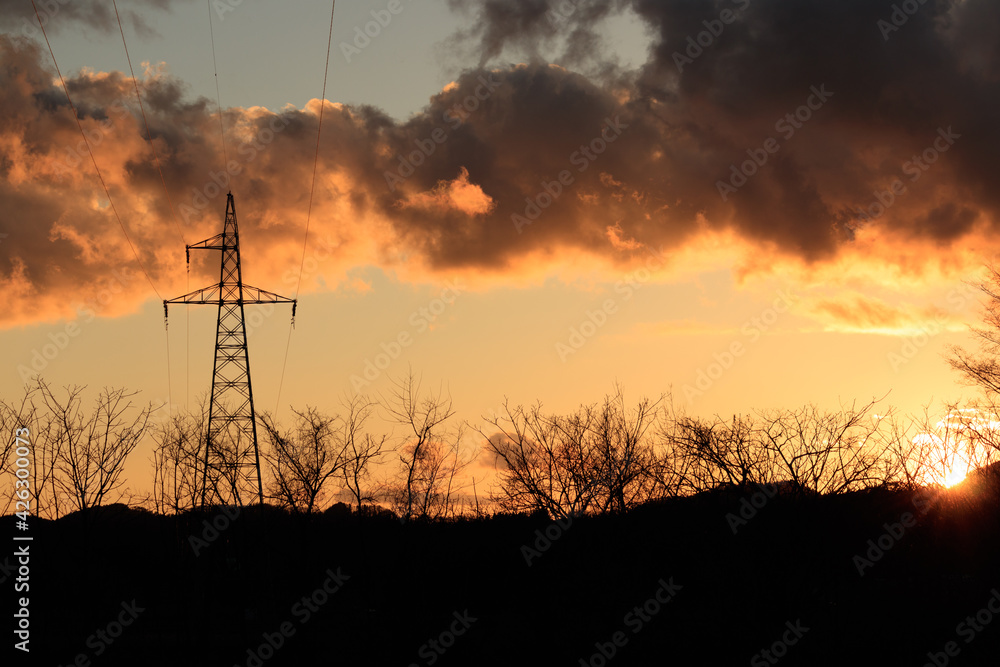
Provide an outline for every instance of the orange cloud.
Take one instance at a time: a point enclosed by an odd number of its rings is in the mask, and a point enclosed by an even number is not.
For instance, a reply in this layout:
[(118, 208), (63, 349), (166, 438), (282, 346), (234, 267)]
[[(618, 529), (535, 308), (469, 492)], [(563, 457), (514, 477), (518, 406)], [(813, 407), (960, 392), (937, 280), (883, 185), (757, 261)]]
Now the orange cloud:
[(965, 324), (953, 314), (932, 306), (919, 306), (907, 303), (897, 306), (891, 305), (879, 299), (860, 295), (853, 296), (818, 300), (810, 305), (811, 315), (824, 324), (824, 330), (848, 333), (869, 333), (889, 335), (911, 335), (932, 325), (937, 329), (943, 328), (955, 331), (964, 330)]
[(441, 181), (431, 190), (410, 195), (396, 204), (402, 209), (415, 208), (430, 212), (446, 213), (450, 211), (456, 211), (468, 216), (486, 215), (492, 211), (496, 204), (483, 190), (480, 186), (469, 181), (469, 172), (465, 167), (461, 167), (458, 177), (450, 181)]
[[(906, 70), (922, 60), (893, 59), (904, 72), (870, 65), (885, 54), (871, 49), (836, 55), (861, 65), (851, 87), (828, 81), (833, 96), (724, 202), (715, 184), (733, 174), (775, 130), (775, 120), (797, 110), (817, 82), (803, 77), (792, 57), (769, 58), (781, 72), (760, 73), (745, 57), (726, 78), (713, 77), (724, 49), (709, 51), (682, 74), (654, 48), (645, 67), (627, 75), (590, 77), (539, 62), (466, 71), (430, 98), (427, 108), (400, 122), (373, 108), (313, 100), (304, 107), (223, 109), (229, 151), (223, 156), (215, 110), (207, 100), (184, 97), (184, 84), (161, 67), (147, 68), (141, 85), (153, 143), (163, 166), (164, 192), (128, 78), (119, 72), (79, 71), (67, 80), (86, 134), (129, 239), (122, 234), (66, 100), (39, 45), (20, 37), (0, 36), (0, 200), (4, 201), (0, 282), (13, 302), (0, 315), (0, 327), (72, 316), (74, 303), (93, 301), (114, 281), (119, 291), (100, 313), (132, 312), (153, 295), (174, 296), (185, 290), (184, 245), (214, 235), (221, 227), (227, 190), (235, 191), (248, 281), (282, 293), (297, 286), (320, 108), (325, 116), (307, 252), (312, 261), (302, 289), (336, 289), (356, 266), (377, 266), (411, 281), (460, 276), (473, 286), (540, 284), (555, 274), (563, 281), (612, 280), (646, 265), (650, 248), (666, 257), (649, 278), (656, 281), (696, 270), (730, 268), (741, 284), (774, 278), (805, 287), (899, 290), (941, 287), (976, 268), (975, 249), (993, 246), (1000, 195), (993, 166), (997, 131), (979, 71), (956, 70), (948, 50), (961, 50), (965, 64), (975, 55), (957, 35), (971, 25), (967, 8), (958, 7), (933, 71), (946, 95), (924, 84), (925, 70)], [(813, 313), (831, 326), (900, 327), (926, 313), (896, 313), (872, 303), (844, 303), (825, 293)], [(516, 9), (483, 19), (489, 52), (545, 26)], [(659, 39), (677, 38), (673, 5), (636, 5)], [(768, 49), (802, 47), (784, 33), (769, 41), (738, 31), (731, 36), (745, 52), (774, 56)], [(192, 263), (192, 282), (211, 282), (218, 267), (202, 255)], [(925, 109), (922, 119), (886, 122), (885, 108)], [(941, 38), (930, 21), (907, 29), (929, 40)], [(846, 69), (819, 50), (811, 56), (832, 73)], [(523, 230), (511, 222), (535, 206), (539, 212)], [(787, 7), (754, 5), (762, 20)], [(833, 32), (840, 14), (815, 24)], [(124, 266), (135, 276), (126, 283), (115, 277)], [(878, 292), (872, 296), (892, 305), (899, 297)], [(423, 158), (400, 172), (416, 150)], [(142, 276), (132, 248), (150, 276)], [(837, 12), (816, 4), (808, 11)]]

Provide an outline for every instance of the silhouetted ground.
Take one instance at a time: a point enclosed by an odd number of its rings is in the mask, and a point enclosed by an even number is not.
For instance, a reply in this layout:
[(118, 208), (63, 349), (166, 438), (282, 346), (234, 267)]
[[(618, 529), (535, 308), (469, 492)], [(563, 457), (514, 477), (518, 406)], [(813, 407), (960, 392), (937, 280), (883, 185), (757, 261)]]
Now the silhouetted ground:
[[(32, 664), (59, 665), (346, 665), (589, 665), (913, 665), (936, 664), (995, 665), (1000, 654), (1000, 616), (987, 608), (1000, 609), (1000, 496), (995, 489), (964, 489), (942, 492), (878, 491), (834, 497), (772, 497), (734, 533), (730, 526), (749, 494), (731, 490), (644, 506), (623, 517), (576, 518), (565, 531), (543, 517), (501, 516), (486, 520), (404, 525), (392, 517), (358, 517), (334, 510), (315, 517), (290, 516), (270, 508), (246, 509), (196, 556), (188, 536), (203, 537), (204, 520), (223, 522), (218, 512), (165, 517), (114, 506), (92, 516), (73, 515), (55, 522), (33, 521), (31, 551)], [(528, 565), (521, 546), (532, 546), (546, 527), (556, 539)], [(337, 585), (328, 572), (339, 576), (341, 587), (307, 613), (301, 598)], [(121, 616), (131, 623), (108, 645), (95, 632), (116, 632), (113, 623)], [(283, 622), (288, 635), (270, 652), (264, 635), (280, 632)], [(882, 537), (883, 556), (872, 549), (870, 566), (858, 562)], [(14, 534), (13, 517), (3, 518), (6, 534)], [(759, 654), (773, 648), (782, 658)], [(2, 585), (10, 593), (14, 573)], [(644, 616), (633, 611), (648, 603)]]

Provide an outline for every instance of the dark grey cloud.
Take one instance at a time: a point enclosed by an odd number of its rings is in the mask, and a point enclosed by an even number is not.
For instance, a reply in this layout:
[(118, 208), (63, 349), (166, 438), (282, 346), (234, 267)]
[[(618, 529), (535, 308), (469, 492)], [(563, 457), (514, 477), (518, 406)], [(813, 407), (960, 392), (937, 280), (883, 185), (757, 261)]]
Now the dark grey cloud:
[[(482, 54), (482, 64), (465, 71), (415, 115), (402, 122), (373, 107), (326, 106), (314, 230), (337, 237), (367, 238), (377, 257), (344, 256), (344, 261), (416, 262), (436, 270), (503, 270), (581, 252), (625, 267), (652, 248), (676, 249), (706, 233), (734, 233), (758, 256), (774, 253), (816, 264), (854, 251), (852, 230), (862, 210), (888, 239), (937, 245), (943, 252), (972, 233), (993, 233), (1000, 190), (995, 163), (999, 55), (989, 27), (997, 25), (1000, 7), (981, 0), (953, 3), (930, 0), (889, 33), (878, 21), (891, 20), (892, 3), (765, 0), (660, 2), (580, 0), (569, 13), (559, 1), (450, 2), (469, 15), (474, 29), (459, 37)], [(9, 233), (0, 256), (0, 281), (20, 276), (34, 293), (47, 294), (109, 268), (123, 240), (95, 199), (102, 199), (93, 170), (81, 156), (70, 166), (80, 134), (42, 51), (26, 39), (0, 37), (0, 204), (0, 231)], [(230, 157), (241, 168), (232, 185), (244, 207), (240, 222), (279, 253), (300, 242), (316, 137), (316, 109), (271, 111), (232, 108), (225, 111)], [(155, 279), (166, 279), (176, 268), (159, 248), (177, 243), (178, 231), (148, 148), (129, 79), (120, 73), (71, 75), (68, 82), (85, 126), (112, 125), (96, 152)], [(224, 163), (213, 104), (189, 97), (183, 82), (163, 73), (143, 82), (147, 116), (185, 233), (217, 224), (225, 200), (210, 181)], [(599, 19), (628, 11), (640, 16), (653, 40), (649, 60), (633, 72), (611, 67), (597, 77), (541, 60), (548, 40), (578, 51), (614, 49), (607, 36), (597, 34)], [(524, 51), (526, 63), (505, 62)], [(754, 172), (744, 182), (732, 170)]]
[[(817, 0), (633, 0), (629, 2), (586, 0), (572, 4), (579, 11), (566, 12), (558, 0), (536, 0), (508, 3), (491, 0), (452, 0), (475, 17), (476, 27), (467, 39), (478, 39), (484, 57), (516, 56), (530, 40), (537, 46), (588, 28), (593, 17), (630, 10), (640, 17), (654, 37), (649, 59), (640, 70), (618, 79), (628, 95), (627, 110), (636, 123), (659, 128), (652, 142), (669, 156), (676, 145), (691, 143), (692, 154), (651, 166), (645, 190), (668, 199), (677, 192), (670, 184), (680, 171), (694, 183), (682, 193), (688, 209), (707, 212), (710, 223), (734, 226), (754, 240), (772, 241), (809, 259), (835, 254), (845, 236), (839, 232), (901, 174), (905, 163), (932, 146), (939, 128), (950, 128), (962, 137), (881, 219), (885, 225), (919, 229), (921, 220), (942, 220), (927, 214), (946, 194), (992, 223), (998, 203), (992, 156), (1000, 138), (991, 112), (998, 100), (998, 48), (992, 36), (1000, 23), (1000, 7), (983, 0), (893, 3), (850, 0), (834, 3)], [(781, 140), (780, 150), (727, 201), (723, 211), (698, 184), (720, 180), (770, 136)], [(805, 103), (812, 87), (823, 85), (835, 95), (786, 141), (775, 124)], [(951, 220), (957, 227), (950, 240), (969, 230), (970, 213)]]
[[(0, 0), (0, 31), (13, 35), (31, 38), (40, 38), (39, 19), (47, 32), (58, 34), (65, 30), (74, 31), (82, 25), (103, 33), (119, 31), (113, 4), (101, 0), (34, 0), (34, 7), (31, 0)], [(174, 5), (192, 0), (121, 0), (117, 6), (123, 23), (142, 36), (156, 34), (149, 20), (149, 9), (168, 11)]]

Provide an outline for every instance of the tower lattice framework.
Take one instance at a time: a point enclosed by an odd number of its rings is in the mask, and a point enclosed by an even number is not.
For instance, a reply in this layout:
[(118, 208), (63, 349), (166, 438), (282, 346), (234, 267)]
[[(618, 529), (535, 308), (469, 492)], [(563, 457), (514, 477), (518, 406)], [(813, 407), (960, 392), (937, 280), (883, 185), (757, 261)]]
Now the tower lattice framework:
[(233, 195), (229, 192), (227, 198), (226, 214), (223, 232), (206, 240), (186, 246), (188, 266), (191, 249), (221, 250), (220, 282), (164, 302), (165, 318), (169, 304), (218, 304), (217, 331), (208, 427), (202, 463), (201, 503), (206, 504), (210, 494), (222, 503), (231, 495), (233, 503), (240, 503), (240, 490), (253, 484), (252, 473), (256, 472), (256, 489), (259, 501), (263, 504), (263, 494), (244, 310), (245, 305), (292, 303), (293, 320), (298, 301), (245, 284), (242, 279), (238, 226)]

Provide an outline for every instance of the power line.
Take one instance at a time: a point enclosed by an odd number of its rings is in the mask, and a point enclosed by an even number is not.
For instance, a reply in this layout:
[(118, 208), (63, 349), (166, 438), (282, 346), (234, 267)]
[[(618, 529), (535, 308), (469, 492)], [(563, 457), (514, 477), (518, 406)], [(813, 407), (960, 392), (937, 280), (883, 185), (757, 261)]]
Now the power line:
[(215, 84), (217, 95), (218, 112), (222, 145), (224, 156), (224, 169), (228, 170), (228, 158), (225, 139), (225, 134), (223, 120), (223, 116), (219, 86), (215, 45), (214, 40), (214, 29), (212, 19), (212, 1), (208, 0), (207, 4), (209, 13), (210, 30), (212, 49)]
[(109, 205), (113, 212), (133, 254), (139, 266), (157, 297), (162, 299), (137, 252), (110, 195), (108, 187), (98, 166), (90, 143), (83, 128), (75, 106), (70, 95), (64, 78), (60, 69), (36, 6), (35, 0), (31, 0), (34, 11), (55, 67), (75, 120), (86, 145), (96, 172), (108, 199)]
[[(151, 149), (167, 202), (171, 212), (171, 217), (181, 242), (185, 243), (183, 233), (179, 224), (177, 213), (167, 187), (144, 108), (131, 60), (117, 6), (116, 0), (112, 0), (122, 40), (123, 45), (133, 84), (146, 132), (146, 137)], [(172, 392), (169, 331), (165, 323), (168, 396), (168, 432), (170, 427), (169, 418), (173, 407)], [(185, 317), (188, 323), (189, 331), (189, 318)]]
[(300, 263), (300, 269), (295, 294), (297, 299), (300, 287), (306, 252), (316, 179), (320, 147), (320, 142), (326, 98), (326, 94), (329, 60), (332, 42), (332, 34), (335, 6), (334, 0), (331, 16), (323, 84), (318, 124), (317, 140), (315, 152), (309, 200), (307, 210), (307, 220)]
[[(332, 43), (332, 34), (336, 2), (333, 0), (332, 6), (322, 92), (318, 123), (318, 127), (311, 186), (307, 211), (307, 220), (300, 263), (300, 268), (294, 298), (297, 299), (300, 289), (307, 245), (318, 165), (323, 118), (325, 108), (329, 61)], [(279, 381), (275, 411), (276, 415), (280, 402), (280, 395), (290, 347), (290, 342), (294, 325), (294, 319), (289, 329), (281, 374)]]
[(172, 215), (172, 220), (182, 243), (184, 243), (184, 237), (178, 221), (178, 217), (163, 174), (160, 161), (155, 147), (139, 89), (130, 57), (125, 36), (117, 7), (116, 0), (112, 0), (118, 24), (135, 92), (146, 131), (147, 140), (150, 146), (168, 204)]

